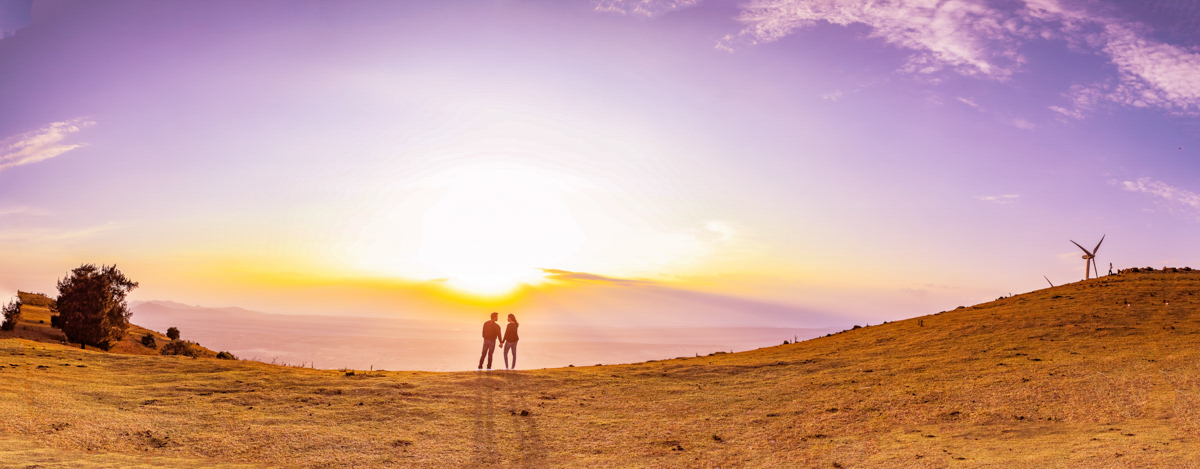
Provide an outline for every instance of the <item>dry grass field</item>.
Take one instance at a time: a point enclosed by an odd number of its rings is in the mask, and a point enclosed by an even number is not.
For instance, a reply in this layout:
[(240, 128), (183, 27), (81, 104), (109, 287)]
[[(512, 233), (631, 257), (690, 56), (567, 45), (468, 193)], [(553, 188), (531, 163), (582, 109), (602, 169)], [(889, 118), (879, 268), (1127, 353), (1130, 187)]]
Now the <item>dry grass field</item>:
[(857, 329), (817, 339), (741, 353), (681, 358), (637, 364), (489, 373), (349, 372), (283, 367), (254, 362), (106, 353), (20, 339), (0, 339), (0, 467), (816, 467), (1032, 467), (1200, 467), (1200, 323), (1200, 272), (1153, 271), (1106, 277), (1028, 293), (938, 314)]

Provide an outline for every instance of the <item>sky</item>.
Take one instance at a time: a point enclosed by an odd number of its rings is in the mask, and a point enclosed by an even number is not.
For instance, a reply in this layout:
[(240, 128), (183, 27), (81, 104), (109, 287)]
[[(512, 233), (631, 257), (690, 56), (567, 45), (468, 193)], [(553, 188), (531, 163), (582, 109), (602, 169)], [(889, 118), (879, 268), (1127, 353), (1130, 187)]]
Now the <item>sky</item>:
[(55, 282), (81, 263), (112, 264), (141, 285), (129, 298), (288, 313), (356, 314), (417, 318), (472, 317), (492, 308), (523, 313), (545, 323), (693, 324), (809, 326), (910, 317), (1084, 279), (1082, 253), (1071, 240), (1091, 249), (1104, 237), (1097, 259), (1100, 268), (1200, 266), (1200, 5), (1193, 1), (917, 0), (350, 1), (80, 2), (1, 0), (0, 5), (0, 291), (55, 291)]

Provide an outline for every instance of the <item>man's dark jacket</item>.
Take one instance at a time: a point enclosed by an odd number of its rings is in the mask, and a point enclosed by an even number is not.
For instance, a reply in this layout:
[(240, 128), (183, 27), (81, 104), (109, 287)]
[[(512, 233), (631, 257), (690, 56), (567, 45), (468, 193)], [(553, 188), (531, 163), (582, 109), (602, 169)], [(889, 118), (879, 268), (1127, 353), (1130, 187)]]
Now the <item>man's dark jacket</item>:
[(485, 340), (496, 340), (501, 337), (502, 332), (500, 327), (496, 321), (490, 320), (485, 322), (483, 326), (482, 335)]

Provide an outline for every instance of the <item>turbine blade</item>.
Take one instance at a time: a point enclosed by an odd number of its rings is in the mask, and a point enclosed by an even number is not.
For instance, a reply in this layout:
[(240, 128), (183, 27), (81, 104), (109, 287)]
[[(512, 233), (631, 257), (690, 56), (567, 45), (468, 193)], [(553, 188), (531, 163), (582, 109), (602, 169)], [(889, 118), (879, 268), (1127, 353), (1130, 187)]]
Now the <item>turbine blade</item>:
[(1098, 254), (1098, 250), (1104, 239), (1104, 237), (1107, 235), (1102, 235), (1102, 239), (1100, 241), (1094, 249), (1092, 253), (1094, 256), (1097, 252)]
[(1077, 243), (1072, 240), (1070, 241), (1074, 244), (1086, 253), (1086, 254), (1090, 255), (1093, 254), (1081, 246)]
[(1054, 285), (1051, 283), (1053, 282), (1050, 282), (1046, 276), (1043, 276), (1047, 281), (1053, 289)]

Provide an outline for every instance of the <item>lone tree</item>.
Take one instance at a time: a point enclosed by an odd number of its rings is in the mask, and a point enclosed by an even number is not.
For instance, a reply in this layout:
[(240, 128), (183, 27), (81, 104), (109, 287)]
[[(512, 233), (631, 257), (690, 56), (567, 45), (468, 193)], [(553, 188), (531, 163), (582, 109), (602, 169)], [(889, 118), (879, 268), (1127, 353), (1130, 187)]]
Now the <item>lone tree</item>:
[(126, 294), (136, 288), (139, 284), (126, 278), (114, 265), (97, 267), (92, 264), (84, 264), (70, 272), (68, 276), (57, 283), (59, 293), (57, 304), (60, 317), (61, 329), (70, 341), (93, 346), (106, 350), (123, 338), (129, 327), (130, 312), (125, 299)]
[(175, 327), (169, 327), (166, 333), (167, 337), (173, 341), (180, 339), (180, 331)]
[(20, 319), (21, 315), (21, 311), (22, 301), (18, 298), (3, 305), (1, 309), (5, 320), (0, 325), (0, 330), (9, 331), (14, 330), (17, 323)]

